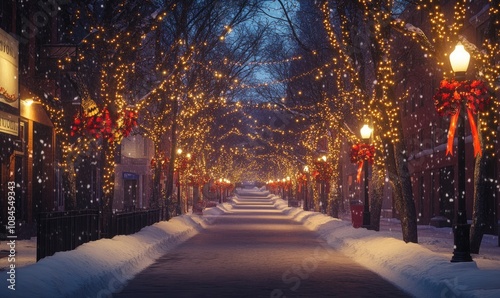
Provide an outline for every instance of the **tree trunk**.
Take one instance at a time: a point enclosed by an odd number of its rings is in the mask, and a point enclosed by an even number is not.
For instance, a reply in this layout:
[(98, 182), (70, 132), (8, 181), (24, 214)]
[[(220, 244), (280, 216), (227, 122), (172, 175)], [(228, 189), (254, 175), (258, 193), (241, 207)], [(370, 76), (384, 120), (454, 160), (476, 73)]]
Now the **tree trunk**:
[(334, 125), (334, 130), (327, 134), (328, 138), (328, 147), (329, 155), (331, 159), (331, 165), (333, 174), (329, 182), (330, 186), (331, 193), (328, 199), (329, 206), (328, 207), (328, 214), (335, 218), (339, 218), (339, 208), (341, 196), (340, 195), (341, 191), (338, 186), (341, 185), (341, 177), (339, 172), (340, 168), (340, 155), (342, 142), (338, 141), (334, 136), (336, 135), (335, 131), (339, 131), (339, 126), (338, 122)]
[(487, 184), (485, 175), (486, 161), (484, 156), (477, 157), (475, 162), (474, 181), (474, 196), (472, 216), (472, 223), (470, 233), (470, 252), (475, 254), (479, 254), (480, 247), (482, 240), (486, 223), (485, 205)]
[(332, 183), (331, 190), (328, 194), (328, 200), (327, 215), (328, 215), (334, 218), (338, 218), (339, 216), (339, 198), (338, 191), (337, 189), (333, 187), (333, 185), (337, 185)]
[(313, 204), (314, 210), (315, 212), (319, 212), (321, 211), (320, 208), (320, 190), (318, 187), (318, 182), (317, 184), (314, 180), (312, 183), (313, 193)]
[(199, 203), (197, 202), (201, 201), (201, 199), (199, 193), (200, 195), (200, 186), (196, 184), (193, 187), (193, 205)]
[(76, 177), (74, 166), (74, 161), (69, 161), (64, 172), (63, 176), (64, 186), (65, 206), (65, 210), (72, 210), (76, 209), (77, 204), (76, 199), (76, 182), (75, 175)]
[[(166, 198), (167, 204), (171, 205), (174, 200), (173, 196), (173, 187), (175, 164), (176, 153), (177, 141), (177, 118), (178, 110), (179, 106), (178, 99), (175, 99), (173, 103), (172, 112), (171, 140), (171, 148), (169, 165), (167, 175), (166, 194)], [(169, 218), (169, 214), (167, 211), (167, 221)]]
[(380, 222), (381, 212), (383, 200), (383, 193), (384, 189), (385, 181), (384, 169), (374, 166), (372, 173), (371, 187), (370, 196), (371, 199), (370, 204), (371, 217), (370, 221), (372, 229), (376, 231), (380, 231)]
[(156, 160), (153, 177), (153, 186), (152, 197), (150, 203), (150, 207), (153, 208), (157, 208), (161, 205), (159, 204), (161, 193), (161, 178), (162, 164), (162, 160), (160, 160), (160, 156), (161, 156), (159, 147), (156, 143), (155, 146), (155, 152), (154, 157)]
[[(385, 132), (396, 132), (396, 136), (383, 138), (383, 142), (385, 153), (386, 166), (388, 171), (389, 179), (394, 187), (394, 202), (400, 217), (402, 227), (403, 241), (410, 242), (418, 243), (417, 220), (416, 210), (413, 195), (411, 180), (411, 176), (408, 168), (408, 164), (405, 147), (403, 129), (401, 121), (395, 121), (395, 123), (391, 123), (390, 119), (386, 118), (382, 125)], [(395, 99), (393, 87), (386, 90), (388, 99)], [(399, 118), (401, 117), (400, 112), (396, 112)], [(383, 91), (378, 89), (379, 94)], [(394, 141), (394, 137), (399, 140)]]
[(103, 237), (109, 237), (111, 236), (113, 204), (114, 194), (114, 182), (115, 176), (114, 172), (115, 168), (114, 156), (116, 147), (114, 142), (110, 142), (106, 139), (102, 139), (102, 149), (101, 164), (103, 168), (101, 170), (101, 177), (103, 193), (101, 204), (101, 209), (102, 221), (101, 232), (103, 235)]
[(402, 201), (401, 220), (403, 236), (403, 240), (406, 242), (411, 242), (418, 243), (417, 220), (415, 204), (413, 198), (411, 179), (407, 163), (407, 158), (404, 154), (404, 147), (400, 141), (394, 145), (396, 153), (395, 160), (397, 166), (401, 187)]
[[(497, 179), (494, 176), (494, 166), (495, 159), (493, 155), (494, 151), (485, 148), (482, 133), (479, 133), (481, 147), (484, 148), (481, 156), (476, 157), (474, 173), (474, 197), (472, 215), (472, 223), (470, 233), (470, 247), (471, 253), (479, 254), (479, 252), (482, 240), (487, 224), (488, 201), (496, 191), (494, 181)], [(478, 131), (481, 131), (481, 121), (478, 121)], [(494, 123), (491, 119), (488, 123)]]
[(386, 166), (388, 171), (389, 179), (394, 188), (393, 197), (395, 205), (400, 217), (402, 227), (403, 239), (406, 242), (411, 242), (418, 243), (418, 238), (415, 206), (413, 201), (410, 175), (406, 165), (403, 147), (400, 142), (393, 144), (391, 140), (387, 139), (383, 139), (386, 157)]

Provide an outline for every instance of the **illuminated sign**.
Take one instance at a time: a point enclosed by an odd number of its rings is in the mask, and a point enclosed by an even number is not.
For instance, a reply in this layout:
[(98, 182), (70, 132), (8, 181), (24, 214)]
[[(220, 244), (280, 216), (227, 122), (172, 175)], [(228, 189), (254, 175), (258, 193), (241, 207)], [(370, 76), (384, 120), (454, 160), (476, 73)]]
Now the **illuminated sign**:
[(19, 48), (17, 40), (1, 29), (0, 30), (0, 102), (11, 106), (17, 109), (19, 108), (18, 87), (18, 52)]
[(6, 133), (11, 135), (18, 136), (19, 134), (19, 117), (6, 113), (0, 111), (0, 132)]

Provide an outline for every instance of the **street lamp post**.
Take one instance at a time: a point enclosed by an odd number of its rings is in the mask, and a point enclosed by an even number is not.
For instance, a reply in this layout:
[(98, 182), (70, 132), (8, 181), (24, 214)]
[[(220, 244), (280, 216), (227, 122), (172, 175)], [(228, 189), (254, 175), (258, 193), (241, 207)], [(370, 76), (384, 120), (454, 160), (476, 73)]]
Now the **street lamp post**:
[(217, 202), (221, 203), (220, 194), (219, 183), (217, 179), (214, 183), (215, 184), (216, 200)]
[[(369, 195), (368, 172), (368, 160), (363, 161), (364, 181), (364, 199), (363, 222), (363, 227), (369, 229), (371, 225), (371, 216), (369, 208)], [(369, 142), (373, 129), (366, 124), (360, 129), (361, 137), (366, 144), (369, 144)]]
[(292, 198), (291, 199), (292, 195), (292, 188), (291, 179), (288, 175), (286, 179), (286, 184), (288, 188), (287, 195), (289, 203), (290, 205), (290, 201)]
[[(326, 192), (326, 182), (325, 177), (326, 173), (326, 166), (322, 167), (323, 171), (322, 176), (323, 174), (323, 177), (320, 182), (320, 193), (321, 211), (322, 213), (326, 214), (326, 207), (327, 203)], [(321, 160), (326, 165), (327, 157), (326, 155), (322, 155), (320, 162)]]
[(179, 156), (179, 162), (177, 170), (177, 215), (179, 215), (182, 213), (181, 210), (181, 191), (180, 172), (180, 157), (182, 153), (182, 149), (178, 148), (177, 153)]
[(282, 198), (285, 200), (287, 200), (285, 189), (286, 189), (286, 179), (284, 178), (283, 177), (281, 181), (282, 183), (282, 189), (281, 194), (282, 192)]
[[(458, 140), (457, 147), (458, 187), (458, 200), (457, 221), (454, 227), (454, 250), (451, 262), (468, 262), (472, 261), (470, 253), (470, 241), (469, 237), (470, 231), (470, 226), (467, 222), (466, 207), (466, 189), (465, 185), (466, 179), (465, 150), (465, 114), (466, 108), (464, 99), (461, 102), (460, 113), (458, 121), (457, 134)], [(450, 63), (454, 72), (456, 80), (465, 80), (465, 74), (467, 70), (470, 58), (470, 54), (466, 51), (461, 43), (457, 43), (455, 49), (450, 55)]]
[[(189, 153), (186, 154), (187, 166), (187, 170), (184, 176), (185, 176), (185, 209), (187, 213), (189, 211), (189, 207), (190, 195), (188, 178), (189, 174), (189, 170), (191, 158), (191, 154)], [(194, 205), (194, 200), (193, 202), (193, 207)]]
[(219, 178), (219, 183), (218, 187), (219, 195), (219, 203), (223, 203), (224, 198), (223, 200), (222, 185), (222, 178)]
[(306, 164), (306, 166), (304, 166), (304, 172), (306, 173), (306, 177), (304, 189), (304, 205), (303, 209), (306, 211), (309, 211), (308, 194), (308, 186), (309, 172), (309, 168)]

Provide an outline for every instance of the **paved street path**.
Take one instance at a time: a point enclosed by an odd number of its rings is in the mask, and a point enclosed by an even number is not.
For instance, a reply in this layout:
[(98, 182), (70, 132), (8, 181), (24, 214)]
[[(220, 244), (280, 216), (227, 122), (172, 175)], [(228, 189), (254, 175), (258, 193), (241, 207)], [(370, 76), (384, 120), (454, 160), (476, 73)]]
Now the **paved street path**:
[(180, 245), (139, 274), (119, 293), (112, 297), (279, 297), (407, 297), (408, 295), (380, 277), (330, 248), (313, 232), (291, 220), (279, 210), (275, 209), (269, 200), (264, 197), (259, 197), (257, 192), (254, 196), (241, 196), (232, 212), (219, 216), (209, 228)]

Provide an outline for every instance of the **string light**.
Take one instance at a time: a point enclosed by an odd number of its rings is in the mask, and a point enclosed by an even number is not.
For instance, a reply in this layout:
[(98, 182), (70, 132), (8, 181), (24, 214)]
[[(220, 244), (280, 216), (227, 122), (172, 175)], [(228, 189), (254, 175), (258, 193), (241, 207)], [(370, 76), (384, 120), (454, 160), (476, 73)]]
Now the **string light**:
[[(176, 5), (157, 13), (149, 27), (136, 34), (126, 30), (115, 30), (110, 26), (92, 24), (88, 27), (91, 34), (82, 41), (82, 50), (78, 51), (78, 59), (82, 65), (100, 63), (98, 102), (100, 106), (109, 108), (118, 119), (127, 108), (141, 115), (138, 131), (152, 140), (155, 146), (155, 155), (166, 154), (167, 148), (163, 144), (166, 130), (176, 121), (178, 146), (190, 149), (196, 161), (214, 177), (226, 177), (235, 182), (245, 175), (244, 171), (234, 171), (246, 161), (252, 173), (267, 172), (266, 164), (273, 162), (278, 170), (268, 175), (296, 177), (294, 171), (297, 167), (296, 144), (275, 143), (260, 131), (284, 138), (293, 137), (308, 152), (304, 158), (310, 164), (319, 143), (326, 141), (329, 159), (335, 166), (339, 162), (342, 136), (350, 142), (359, 142), (358, 137), (343, 124), (349, 115), (359, 120), (372, 118), (378, 133), (375, 142), (382, 153), (385, 141), (394, 144), (402, 142), (402, 132), (400, 103), (408, 97), (408, 93), (395, 97), (395, 79), (392, 49), (394, 42), (384, 26), (392, 25), (407, 36), (418, 42), (430, 58), (435, 58), (440, 69), (446, 69), (447, 53), (437, 55), (434, 50), (461, 38), (460, 33), (465, 19), (466, 1), (455, 1), (453, 23), (449, 26), (439, 5), (433, 1), (420, 1), (418, 9), (429, 11), (432, 37), (426, 41), (418, 31), (411, 31), (405, 21), (393, 18), (389, 9), (385, 10), (368, 0), (360, 0), (363, 22), (373, 24), (373, 45), (378, 53), (373, 70), (374, 82), (367, 83), (360, 75), (358, 64), (348, 51), (352, 38), (347, 16), (335, 14), (327, 0), (321, 6), (324, 26), (333, 54), (330, 60), (283, 79), (253, 84), (243, 80), (229, 71), (232, 67), (265, 66), (303, 62), (310, 56), (318, 56), (316, 51), (274, 61), (243, 61), (223, 56), (208, 61), (202, 57), (204, 50), (213, 46), (208, 41), (198, 42), (182, 38), (174, 39), (164, 46), (152, 32), (161, 30)], [(291, 97), (306, 98), (307, 90), (298, 90), (278, 103), (232, 102), (235, 93), (247, 89), (268, 88), (274, 85), (292, 85), (300, 79), (311, 79), (318, 81), (332, 81), (336, 94), (320, 93), (317, 103), (294, 104)], [(153, 65), (155, 82), (148, 85), (149, 91), (139, 97), (131, 91), (131, 77), (139, 74), (139, 66), (126, 58), (132, 54), (142, 59), (141, 50), (156, 42), (162, 46)], [(486, 51), (472, 51), (471, 55), (477, 61), (483, 77), (493, 86), (500, 73), (498, 64), (493, 63), (499, 49), (497, 44), (487, 40), (483, 45)], [(287, 128), (275, 127), (251, 117), (256, 113), (276, 110), (281, 109), (290, 113), (287, 117), (305, 129), (300, 133)], [(66, 127), (55, 125), (57, 135), (64, 135), (63, 148), (70, 161), (79, 155), (92, 150), (89, 145), (93, 141), (86, 135), (70, 141)], [(497, 130), (488, 130), (485, 120), (497, 122), (498, 101), (481, 116), (481, 130), (485, 137), (485, 147), (492, 150)], [(255, 156), (255, 149), (217, 145), (233, 138), (248, 139), (260, 149), (264, 147), (271, 153)], [(105, 173), (112, 173), (114, 168), (113, 155), (116, 144), (100, 144), (98, 148), (106, 151)], [(220, 25), (213, 39), (220, 43), (229, 41), (235, 24)], [(62, 123), (65, 116), (63, 110), (47, 106), (54, 123)], [(75, 12), (76, 19), (94, 19), (90, 12), (77, 8)], [(113, 177), (107, 174), (105, 193), (112, 193)], [(498, 9), (490, 4), (489, 15), (498, 19)], [(63, 70), (72, 60), (60, 59), (60, 66)], [(378, 156), (375, 162), (382, 168), (385, 156)], [(95, 59), (95, 51), (99, 51), (102, 60)], [(248, 124), (246, 131), (238, 123)], [(221, 119), (233, 119), (230, 124)], [(193, 76), (196, 71), (203, 79)], [(221, 66), (215, 62), (221, 59)], [(336, 175), (331, 181), (338, 181)]]

